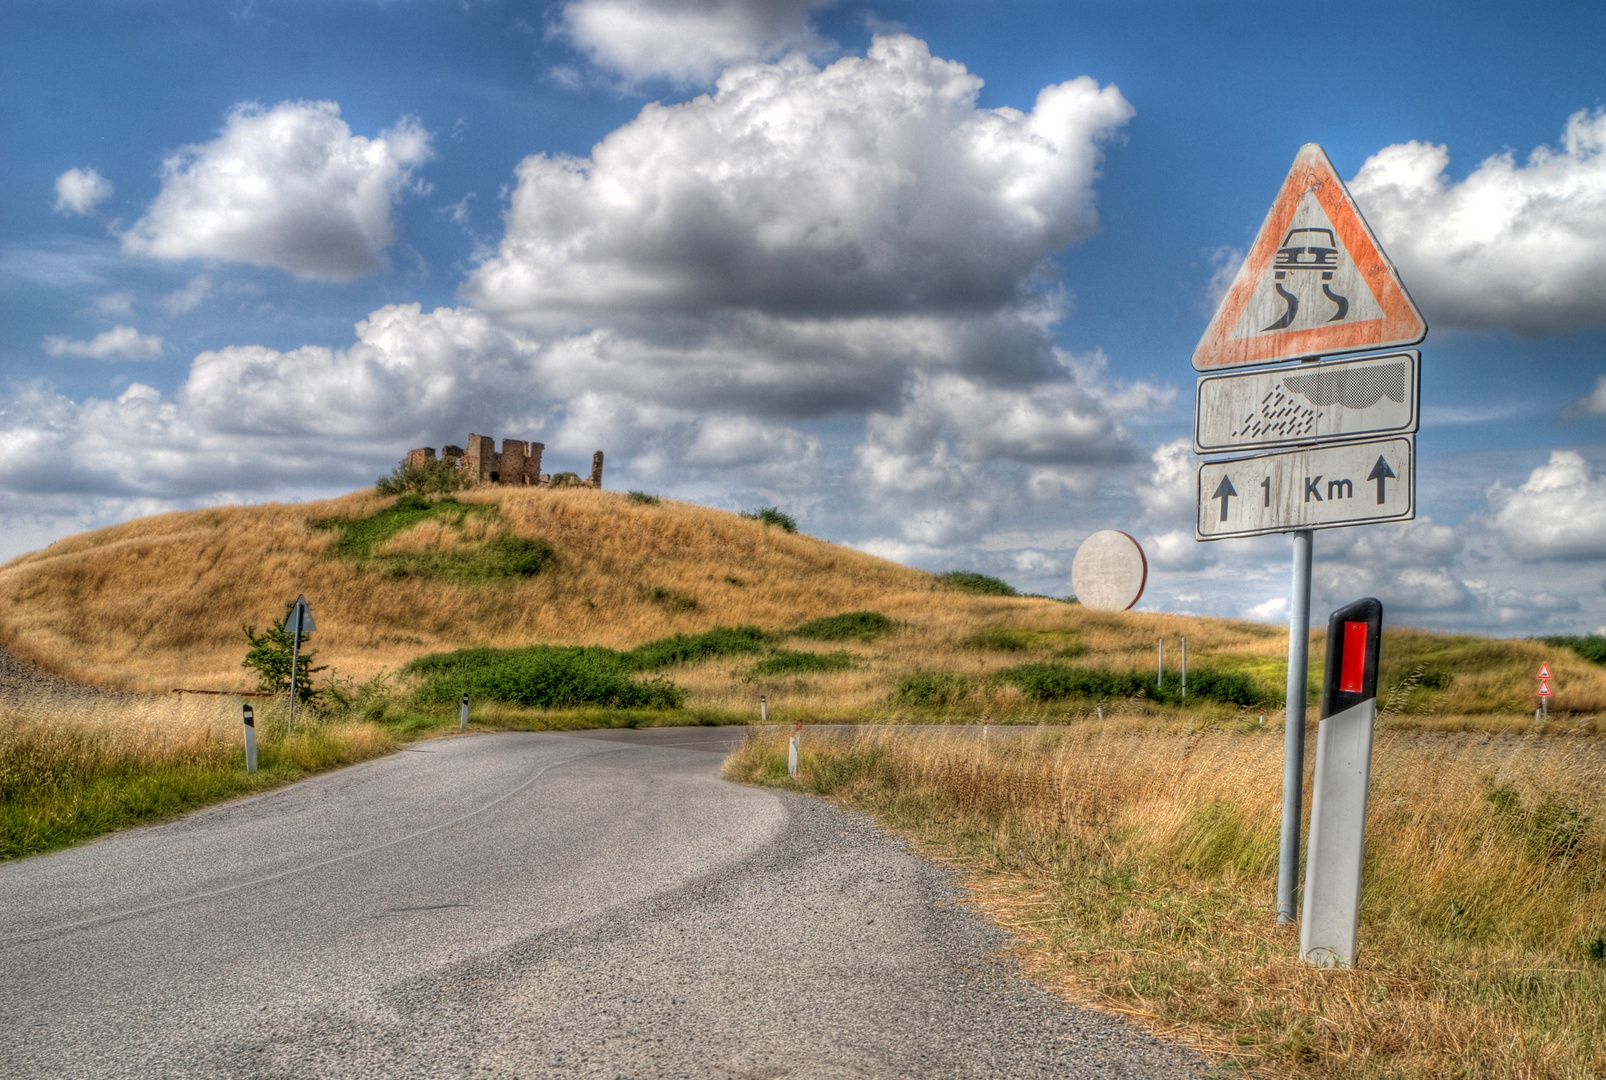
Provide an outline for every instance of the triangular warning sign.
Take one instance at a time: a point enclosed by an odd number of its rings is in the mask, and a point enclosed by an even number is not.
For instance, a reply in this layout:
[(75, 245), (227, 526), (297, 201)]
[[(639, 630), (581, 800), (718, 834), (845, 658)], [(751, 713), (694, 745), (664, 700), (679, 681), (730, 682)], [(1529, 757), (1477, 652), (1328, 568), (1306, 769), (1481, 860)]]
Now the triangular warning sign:
[(1546, 697), (1553, 696), (1553, 693), (1548, 683), (1544, 682), (1541, 682), (1537, 695), (1541, 697)]
[(1541, 667), (1536, 677), (1541, 680), (1552, 680), (1553, 676), (1550, 670), (1547, 662), (1542, 662)]
[(1426, 335), (1427, 326), (1320, 145), (1303, 145), (1245, 260), (1193, 354), (1193, 367), (1203, 370), (1414, 344)]

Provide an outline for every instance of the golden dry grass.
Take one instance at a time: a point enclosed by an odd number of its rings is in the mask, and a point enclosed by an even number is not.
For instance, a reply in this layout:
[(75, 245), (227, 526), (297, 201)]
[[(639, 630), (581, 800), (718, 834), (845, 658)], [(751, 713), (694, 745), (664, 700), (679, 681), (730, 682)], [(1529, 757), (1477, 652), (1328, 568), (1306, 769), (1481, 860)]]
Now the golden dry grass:
[[(1606, 1073), (1606, 828), (1606, 746), (1599, 739), (1383, 731), (1377, 739), (1359, 963), (1353, 971), (1319, 970), (1297, 961), (1297, 932), (1272, 920), (1281, 768), (1281, 731), (1157, 730), (1150, 721), (1081, 726), (1051, 737), (991, 738), (880, 729), (846, 737), (804, 732), (803, 768), (795, 786), (832, 795), (878, 815), (961, 869), (976, 904), (1015, 933), (1025, 970), (1076, 1003), (1109, 1009), (1255, 1073), (1302, 1076), (1571, 1078)], [(727, 776), (787, 786), (783, 735), (755, 737), (726, 763)]]
[[(104, 686), (137, 690), (250, 688), (240, 625), (275, 622), (298, 592), (309, 596), (320, 630), (312, 641), (321, 663), (359, 681), (426, 653), (469, 646), (596, 644), (625, 648), (668, 634), (750, 623), (777, 631), (819, 616), (869, 608), (899, 621), (901, 629), (870, 644), (792, 645), (854, 651), (860, 662), (852, 671), (799, 678), (747, 679), (748, 662), (717, 661), (669, 671), (694, 708), (750, 709), (760, 693), (786, 713), (865, 719), (1010, 717), (1021, 721), (1064, 722), (1089, 710), (1024, 701), (1010, 688), (982, 685), (989, 674), (1022, 661), (1051, 659), (1070, 641), (1082, 651), (1070, 664), (1146, 670), (1157, 638), (1166, 637), (1174, 671), (1177, 640), (1186, 635), (1193, 662), (1245, 671), (1272, 696), (1280, 696), (1286, 631), (1248, 622), (1172, 615), (1099, 613), (1045, 599), (990, 597), (955, 592), (923, 572), (724, 512), (669, 500), (647, 506), (616, 493), (579, 489), (482, 488), (461, 494), (464, 501), (496, 504), (496, 519), (471, 514), (457, 527), (429, 519), (382, 543), (375, 555), (429, 554), (476, 544), (503, 532), (550, 541), (557, 559), (533, 578), (467, 584), (423, 576), (395, 576), (377, 562), (361, 563), (338, 555), (336, 533), (313, 526), (324, 518), (364, 518), (394, 501), (367, 490), (324, 502), (221, 508), (157, 516), (71, 537), (0, 566), (0, 645), (56, 674)], [(1521, 713), (1532, 708), (1532, 669), (1547, 658), (1558, 673), (1556, 711), (1588, 714), (1606, 707), (1606, 669), (1534, 642), (1460, 638), (1390, 629), (1384, 652), (1384, 686), (1403, 684), (1419, 669), (1452, 674), (1448, 690), (1404, 694), (1399, 712), (1446, 724), (1467, 713)], [(947, 670), (971, 677), (977, 691), (952, 709), (920, 712), (890, 704), (889, 694), (910, 672)], [(976, 646), (976, 633), (988, 627), (1042, 631), (1026, 649), (1010, 652)]]

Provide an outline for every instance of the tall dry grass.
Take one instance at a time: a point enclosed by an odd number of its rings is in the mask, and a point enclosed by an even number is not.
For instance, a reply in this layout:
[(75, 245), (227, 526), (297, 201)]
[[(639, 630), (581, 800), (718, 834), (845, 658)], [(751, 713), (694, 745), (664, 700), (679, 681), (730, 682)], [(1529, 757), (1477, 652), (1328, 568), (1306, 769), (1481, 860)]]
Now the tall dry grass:
[(245, 773), (242, 719), (238, 701), (207, 697), (38, 697), (0, 705), (0, 858), (10, 858), (77, 843), (113, 829), (186, 811), (235, 795), (263, 789), (318, 771), (372, 757), (395, 748), (395, 738), (381, 726), (367, 722), (299, 722), (295, 731), (286, 733), (283, 705), (258, 701), (259, 772)]
[[(310, 644), (334, 671), (360, 681), (426, 653), (479, 645), (600, 644), (624, 649), (664, 635), (745, 623), (779, 631), (820, 616), (867, 608), (899, 620), (900, 630), (866, 645), (846, 644), (860, 658), (852, 672), (803, 678), (750, 679), (750, 664), (715, 662), (668, 672), (696, 707), (748, 711), (762, 693), (775, 708), (848, 719), (968, 719), (987, 714), (1037, 722), (1065, 722), (1091, 710), (1092, 702), (1036, 703), (987, 682), (1001, 667), (1058, 657), (1073, 643), (1072, 664), (1146, 671), (1163, 636), (1175, 672), (1176, 644), (1185, 635), (1193, 662), (1246, 672), (1276, 701), (1282, 692), (1286, 631), (1243, 621), (1136, 613), (1101, 613), (1043, 599), (976, 596), (941, 587), (930, 575), (805, 535), (791, 534), (730, 513), (668, 500), (652, 505), (589, 489), (480, 488), (459, 497), (497, 506), (495, 521), (471, 514), (460, 530), (429, 520), (389, 540), (384, 553), (440, 552), (504, 531), (552, 543), (557, 559), (532, 578), (466, 584), (402, 575), (339, 555), (336, 532), (316, 527), (325, 518), (364, 518), (394, 501), (367, 491), (317, 503), (222, 508), (156, 516), (68, 538), (0, 567), (0, 646), (67, 678), (129, 690), (251, 689), (241, 625), (275, 622), (297, 593), (308, 595), (320, 628)], [(1606, 668), (1532, 642), (1450, 637), (1390, 629), (1384, 648), (1384, 689), (1426, 679), (1449, 685), (1403, 692), (1400, 713), (1444, 718), (1488, 711), (1519, 715), (1532, 709), (1533, 669), (1548, 659), (1558, 675), (1553, 711), (1587, 713), (1606, 709)], [(904, 709), (891, 699), (901, 680), (919, 671), (959, 672), (976, 691), (947, 710)], [(1012, 629), (1040, 632), (1020, 650), (1000, 650), (985, 643)]]
[[(1606, 747), (1597, 739), (1381, 731), (1377, 741), (1358, 965), (1351, 971), (1320, 970), (1297, 962), (1297, 933), (1273, 921), (1281, 765), (1281, 732), (1180, 731), (1129, 722), (1085, 727), (1045, 737), (868, 730), (850, 738), (805, 732), (799, 787), (839, 798), (881, 817), (961, 868), (976, 903), (1015, 932), (1025, 969), (1075, 1002), (1117, 1011), (1250, 1072), (1302, 1076), (1567, 1078), (1606, 1075)], [(751, 739), (725, 765), (729, 777), (787, 786), (784, 740), (778, 733)]]

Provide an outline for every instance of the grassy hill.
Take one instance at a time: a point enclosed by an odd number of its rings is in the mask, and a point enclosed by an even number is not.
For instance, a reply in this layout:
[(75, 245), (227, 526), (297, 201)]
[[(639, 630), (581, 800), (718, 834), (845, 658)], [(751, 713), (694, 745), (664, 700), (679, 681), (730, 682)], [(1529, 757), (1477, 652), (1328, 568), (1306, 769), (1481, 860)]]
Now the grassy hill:
[[(622, 653), (664, 638), (744, 625), (761, 629), (768, 644), (756, 652), (656, 652), (649, 668), (682, 689), (690, 707), (747, 710), (764, 693), (776, 709), (817, 716), (1054, 719), (1089, 713), (1094, 707), (1152, 709), (1174, 691), (1152, 685), (1155, 641), (1164, 636), (1174, 680), (1177, 640), (1189, 638), (1191, 709), (1230, 713), (1280, 704), (1286, 636), (1280, 628), (1239, 621), (1164, 615), (1099, 613), (1049, 599), (975, 594), (951, 587), (932, 575), (727, 512), (591, 489), (477, 489), (439, 500), (360, 493), (318, 503), (221, 508), (157, 516), (65, 539), (0, 567), (0, 646), (61, 676), (120, 689), (162, 692), (171, 688), (250, 689), (255, 679), (239, 665), (247, 647), (241, 626), (274, 624), (297, 593), (306, 593), (320, 628), (311, 643), (332, 674), (362, 680), (438, 652), (535, 645), (604, 646)], [(1395, 629), (1386, 640), (1383, 682), (1396, 715), (1530, 712), (1533, 668), (1547, 658), (1559, 677), (1553, 709), (1589, 713), (1606, 705), (1606, 668), (1538, 643), (1435, 635)], [(894, 624), (885, 633), (795, 634), (808, 621), (861, 610), (880, 613)], [(1218, 701), (1198, 700), (1218, 678)]]

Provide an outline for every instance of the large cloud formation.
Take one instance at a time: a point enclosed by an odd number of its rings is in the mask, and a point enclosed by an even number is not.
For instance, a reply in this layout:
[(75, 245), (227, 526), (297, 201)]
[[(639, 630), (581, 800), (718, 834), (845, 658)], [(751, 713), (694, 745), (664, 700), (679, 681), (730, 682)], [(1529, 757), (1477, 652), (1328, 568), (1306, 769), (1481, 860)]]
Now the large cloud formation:
[(307, 279), (347, 281), (386, 267), (383, 251), (396, 240), (391, 206), (410, 181), (413, 169), (431, 157), (429, 134), (413, 120), (405, 118), (373, 139), (352, 134), (335, 102), (292, 101), (267, 109), (247, 103), (233, 108), (216, 140), (184, 148), (164, 161), (162, 190), (143, 216), (121, 239), (126, 252), (166, 260), (204, 258), (274, 267)]
[(575, 0), (564, 7), (558, 18), (559, 31), (594, 62), (633, 81), (659, 77), (682, 83), (705, 83), (734, 62), (775, 57), (787, 51), (821, 45), (808, 20), (811, 13), (831, 0)]
[(1573, 113), (1567, 123), (1560, 148), (1538, 147), (1521, 166), (1509, 152), (1488, 158), (1459, 184), (1445, 175), (1450, 159), (1447, 147), (1415, 141), (1387, 147), (1367, 160), (1349, 186), (1432, 323), (1465, 327), (1506, 327), (1526, 334), (1606, 326), (1606, 109)]

